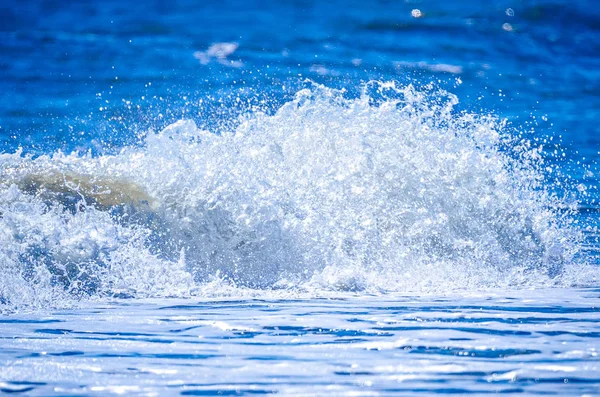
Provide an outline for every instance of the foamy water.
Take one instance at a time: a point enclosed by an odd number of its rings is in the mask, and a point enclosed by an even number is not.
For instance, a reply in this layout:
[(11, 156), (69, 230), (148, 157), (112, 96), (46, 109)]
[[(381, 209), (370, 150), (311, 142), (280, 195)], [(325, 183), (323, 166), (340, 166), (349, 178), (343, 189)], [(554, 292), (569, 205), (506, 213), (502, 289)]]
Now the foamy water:
[(118, 154), (98, 156), (55, 153), (32, 158), (19, 152), (0, 156), (0, 257), (5, 266), (0, 278), (0, 301), (5, 310), (71, 305), (81, 300), (123, 297), (135, 298), (273, 294), (319, 296), (337, 291), (369, 293), (412, 292), (593, 285), (598, 282), (596, 268), (589, 265), (581, 249), (584, 227), (575, 223), (576, 201), (558, 195), (548, 176), (556, 166), (544, 163), (543, 145), (521, 138), (499, 118), (453, 110), (459, 99), (451, 93), (431, 87), (421, 89), (384, 82), (363, 83), (359, 97), (312, 83), (270, 115), (254, 109), (237, 120), (235, 129), (217, 133), (200, 129), (191, 120), (181, 120), (158, 132), (149, 131), (141, 145), (122, 148)]

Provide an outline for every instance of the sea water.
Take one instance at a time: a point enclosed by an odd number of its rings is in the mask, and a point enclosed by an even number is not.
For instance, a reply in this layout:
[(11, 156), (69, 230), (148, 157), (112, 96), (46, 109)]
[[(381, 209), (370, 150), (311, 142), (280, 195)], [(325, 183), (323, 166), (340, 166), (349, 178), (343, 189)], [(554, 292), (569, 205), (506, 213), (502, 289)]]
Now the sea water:
[(600, 284), (597, 189), (600, 15), (592, 2), (477, 3), (391, 2), (179, 2), (138, 5), (109, 1), (74, 4), (6, 2), (1, 8), (0, 85), (0, 391), (33, 395), (396, 395), (466, 394), (597, 395), (600, 391)]

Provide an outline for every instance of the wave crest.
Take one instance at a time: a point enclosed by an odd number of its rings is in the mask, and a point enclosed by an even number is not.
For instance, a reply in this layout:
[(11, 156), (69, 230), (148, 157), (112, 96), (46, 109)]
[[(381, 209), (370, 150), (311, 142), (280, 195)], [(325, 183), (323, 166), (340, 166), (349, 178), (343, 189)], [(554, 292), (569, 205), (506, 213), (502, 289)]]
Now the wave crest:
[(336, 289), (356, 291), (419, 291), (558, 283), (579, 250), (580, 233), (572, 224), (572, 208), (551, 192), (543, 175), (541, 149), (508, 133), (505, 125), (494, 117), (455, 111), (456, 96), (431, 88), (423, 90), (374, 81), (363, 86), (362, 95), (351, 99), (345, 92), (314, 85), (300, 92), (271, 115), (256, 111), (245, 116), (233, 132), (216, 134), (198, 129), (192, 120), (182, 120), (157, 133), (149, 133), (141, 147), (126, 147), (117, 155), (99, 157), (57, 154), (32, 159), (19, 153), (1, 156), (0, 164), (0, 260), (5, 270), (1, 276), (0, 299), (8, 304), (31, 304), (31, 295), (43, 302), (47, 294), (65, 296), (181, 296), (207, 293), (206, 284), (218, 280), (241, 288), (317, 291)]

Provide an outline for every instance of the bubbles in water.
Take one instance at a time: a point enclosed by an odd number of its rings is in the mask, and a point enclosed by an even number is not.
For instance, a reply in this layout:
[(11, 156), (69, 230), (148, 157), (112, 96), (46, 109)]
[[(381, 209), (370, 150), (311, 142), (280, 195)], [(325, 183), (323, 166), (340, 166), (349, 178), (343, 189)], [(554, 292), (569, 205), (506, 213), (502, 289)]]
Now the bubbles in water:
[(552, 193), (545, 182), (541, 149), (508, 133), (504, 123), (494, 117), (455, 111), (456, 95), (430, 88), (398, 87), (394, 82), (365, 84), (359, 97), (311, 83), (272, 115), (255, 111), (242, 117), (234, 130), (217, 134), (198, 129), (192, 121), (182, 120), (157, 133), (149, 133), (141, 147), (126, 147), (117, 155), (99, 157), (57, 154), (32, 159), (19, 153), (0, 157), (0, 259), (2, 266), (0, 300), (13, 306), (42, 304), (51, 299), (66, 301), (87, 296), (190, 296), (240, 288), (246, 291), (303, 291), (308, 294), (331, 290), (378, 292), (446, 290), (460, 288), (517, 287), (579, 281), (568, 272), (579, 249), (580, 233), (572, 224), (572, 207)]

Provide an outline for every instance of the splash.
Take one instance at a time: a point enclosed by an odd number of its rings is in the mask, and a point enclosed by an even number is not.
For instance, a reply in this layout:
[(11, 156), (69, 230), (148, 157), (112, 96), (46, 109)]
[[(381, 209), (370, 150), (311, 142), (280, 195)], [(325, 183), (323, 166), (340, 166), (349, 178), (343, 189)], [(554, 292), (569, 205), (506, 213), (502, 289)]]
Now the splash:
[(456, 96), (431, 88), (398, 87), (393, 83), (367, 83), (358, 97), (317, 85), (302, 90), (271, 115), (255, 111), (241, 118), (236, 129), (218, 134), (198, 129), (192, 120), (182, 120), (157, 133), (149, 133), (140, 147), (126, 147), (117, 155), (96, 157), (60, 153), (34, 158), (17, 153), (0, 156), (0, 301), (9, 306), (61, 305), (81, 298), (185, 296), (251, 291), (255, 294), (295, 291), (314, 295), (326, 291), (353, 291), (359, 293), (542, 286), (581, 282), (572, 272), (582, 236), (573, 223), (573, 208), (546, 187), (541, 149), (509, 133), (503, 122), (493, 117), (455, 111)]

